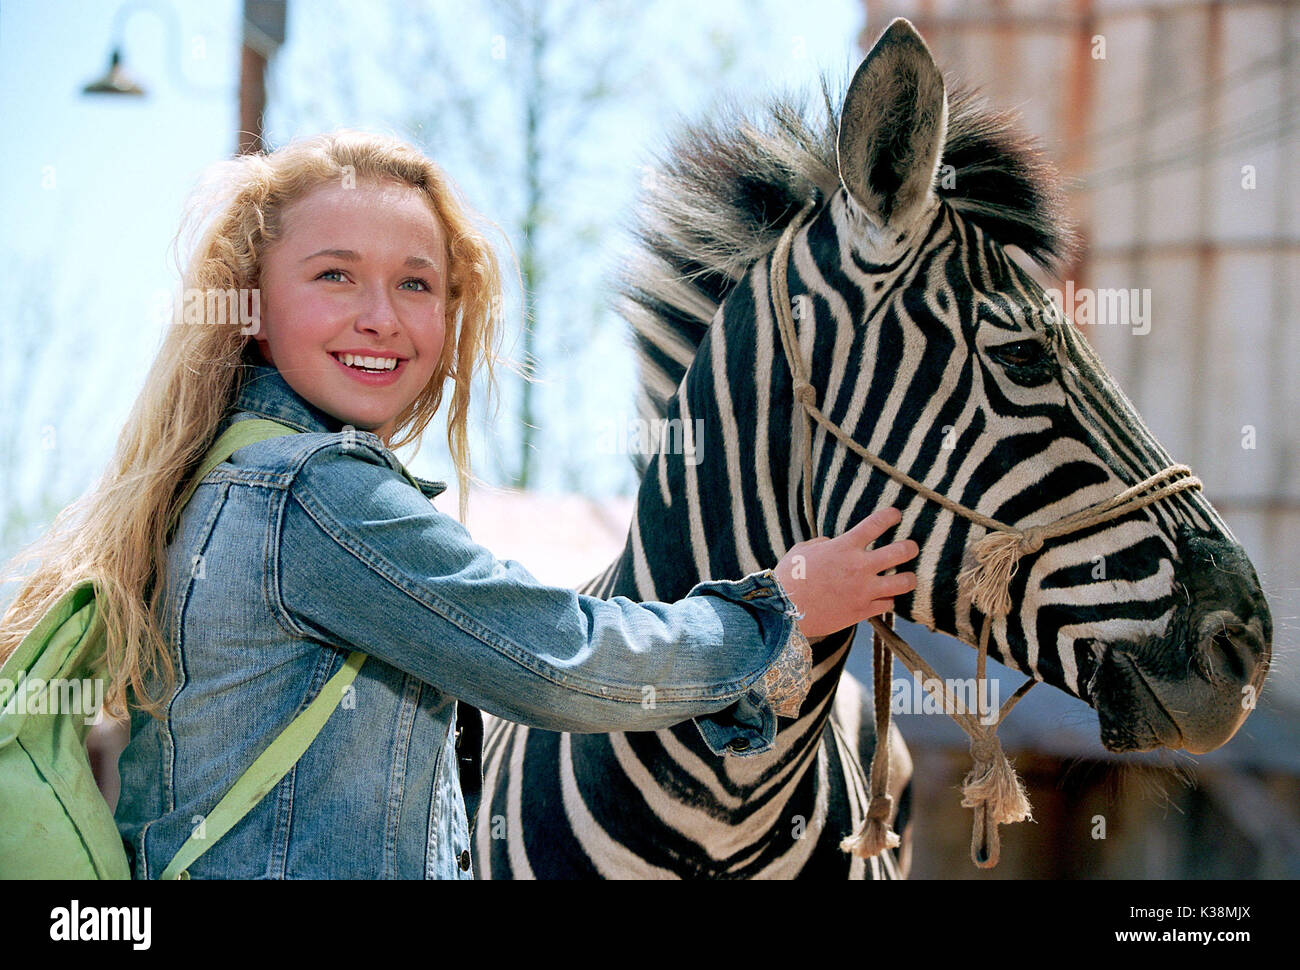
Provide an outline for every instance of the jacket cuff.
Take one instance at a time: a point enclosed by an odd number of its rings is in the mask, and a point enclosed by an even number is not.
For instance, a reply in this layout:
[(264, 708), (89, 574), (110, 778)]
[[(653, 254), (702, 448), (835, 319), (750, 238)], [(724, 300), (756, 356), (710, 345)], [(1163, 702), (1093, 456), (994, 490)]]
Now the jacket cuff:
[(716, 755), (753, 756), (773, 748), (777, 726), (776, 716), (796, 717), (811, 685), (812, 652), (796, 621), (803, 618), (771, 570), (767, 569), (734, 581), (711, 581), (698, 584), (687, 595), (712, 594), (752, 607), (761, 625), (764, 643), (769, 646), (772, 662), (753, 683), (741, 699), (722, 711), (693, 718), (707, 746)]

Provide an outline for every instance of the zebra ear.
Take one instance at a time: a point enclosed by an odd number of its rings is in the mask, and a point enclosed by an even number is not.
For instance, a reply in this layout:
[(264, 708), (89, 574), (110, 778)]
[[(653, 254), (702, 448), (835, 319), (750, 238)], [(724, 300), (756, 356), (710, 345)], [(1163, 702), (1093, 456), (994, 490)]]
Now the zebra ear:
[(850, 196), (879, 227), (903, 228), (918, 216), (930, 199), (947, 131), (947, 97), (943, 78), (925, 42), (907, 20), (899, 17), (889, 25), (855, 73), (842, 105), (837, 151), (840, 180)]

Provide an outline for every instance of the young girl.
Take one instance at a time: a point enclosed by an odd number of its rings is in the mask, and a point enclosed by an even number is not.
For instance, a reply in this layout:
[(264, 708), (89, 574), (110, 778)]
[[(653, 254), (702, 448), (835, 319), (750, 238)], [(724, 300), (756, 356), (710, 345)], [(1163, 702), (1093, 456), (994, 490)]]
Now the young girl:
[[(703, 582), (676, 604), (597, 599), (542, 584), (517, 562), (499, 560), (429, 501), (444, 485), (408, 482), (392, 449), (418, 441), (449, 391), (448, 432), (464, 520), (470, 472), (466, 425), (474, 374), (492, 371), (501, 303), (498, 263), (443, 171), (414, 148), (393, 138), (341, 131), (218, 165), (219, 189), (191, 212), (201, 236), (184, 272), (185, 296), (240, 294), (261, 312), (254, 324), (227, 315), (171, 325), (101, 483), (64, 513), (34, 551), (40, 562), (4, 616), (0, 656), (7, 655), (68, 584), (91, 575), (99, 581), (112, 651), (106, 708), (131, 728), (121, 759), (116, 819), (137, 878), (156, 878), (220, 798), (356, 649), (368, 654), (352, 690), (299, 762), (245, 817), (188, 868), (191, 878), (470, 878), (469, 819), (459, 770), (478, 775), (477, 709), (548, 730), (598, 733), (660, 729), (693, 717), (712, 751), (757, 754), (772, 746), (774, 715), (795, 717), (811, 681), (809, 641), (891, 609), (892, 597), (915, 588), (912, 573), (879, 575), (917, 555), (912, 541), (869, 549), (899, 518), (894, 509), (877, 512), (840, 537), (799, 543), (773, 568), (732, 581)], [(230, 423), (261, 416), (301, 431), (243, 448), (203, 479), (170, 536), (165, 525), (204, 452)]]

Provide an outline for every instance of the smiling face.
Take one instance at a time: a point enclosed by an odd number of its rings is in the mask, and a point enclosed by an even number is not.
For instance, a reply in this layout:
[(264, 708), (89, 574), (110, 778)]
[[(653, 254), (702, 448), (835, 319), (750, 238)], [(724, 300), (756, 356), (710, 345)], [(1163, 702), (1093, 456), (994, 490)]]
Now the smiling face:
[[(421, 394), (436, 370), (445, 340), (446, 235), (425, 196), (416, 188), (392, 182), (360, 182), (350, 188), (334, 183), (319, 187), (284, 209), (281, 234), (263, 256), (261, 288), (261, 330), (255, 340), (262, 355), (302, 398), (343, 423), (377, 434), (386, 444), (396, 429), (396, 418)], [(359, 368), (365, 356), (380, 368), (395, 367), (371, 373)]]

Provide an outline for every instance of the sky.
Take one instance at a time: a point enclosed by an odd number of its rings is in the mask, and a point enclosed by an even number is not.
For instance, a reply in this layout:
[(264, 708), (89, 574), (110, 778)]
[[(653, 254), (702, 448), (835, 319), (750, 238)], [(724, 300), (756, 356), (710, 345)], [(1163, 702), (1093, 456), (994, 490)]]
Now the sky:
[[(232, 3), (179, 6), (169, 21), (142, 5), (125, 21), (126, 55), (151, 93), (144, 99), (90, 98), (80, 88), (106, 70), (114, 17), (113, 4), (4, 2), (0, 8), (0, 106), (8, 149), (0, 155), (0, 212), (4, 212), (0, 247), (10, 271), (0, 285), (0, 350), (33, 342), (46, 352), (21, 363), (12, 352), (0, 355), (7, 379), (15, 367), (35, 368), (37, 386), (24, 413), (5, 417), (20, 424), (19, 455), (0, 455), (0, 461), (23, 463), (29, 475), (1, 502), (31, 502), (34, 490), (71, 499), (102, 470), (162, 334), (155, 312), (157, 294), (175, 286), (166, 251), (177, 228), (185, 194), (205, 164), (232, 151), (236, 125)], [(183, 67), (194, 90), (169, 82), (164, 50), (177, 40), (188, 45)]]

